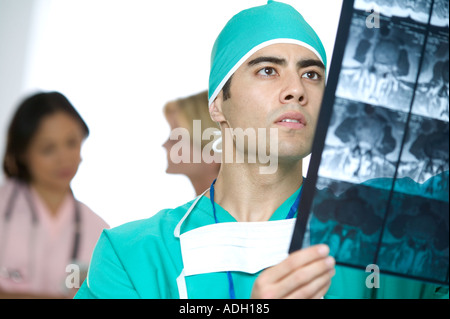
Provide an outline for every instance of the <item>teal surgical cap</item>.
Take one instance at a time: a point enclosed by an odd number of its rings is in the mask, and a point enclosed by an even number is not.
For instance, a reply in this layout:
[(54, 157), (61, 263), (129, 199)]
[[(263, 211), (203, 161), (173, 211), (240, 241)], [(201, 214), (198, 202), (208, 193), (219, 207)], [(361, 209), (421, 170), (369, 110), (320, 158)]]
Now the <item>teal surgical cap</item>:
[(269, 0), (267, 4), (242, 11), (231, 18), (225, 26), (217, 38), (212, 49), (211, 60), (211, 66), (209, 82), (209, 106), (213, 102), (227, 81), (238, 68), (255, 52), (269, 45), (279, 43), (291, 43), (300, 45), (309, 49), (323, 62), (326, 68), (326, 55), (325, 50), (321, 41), (313, 29), (304, 19), (301, 14), (291, 6), (283, 3)]

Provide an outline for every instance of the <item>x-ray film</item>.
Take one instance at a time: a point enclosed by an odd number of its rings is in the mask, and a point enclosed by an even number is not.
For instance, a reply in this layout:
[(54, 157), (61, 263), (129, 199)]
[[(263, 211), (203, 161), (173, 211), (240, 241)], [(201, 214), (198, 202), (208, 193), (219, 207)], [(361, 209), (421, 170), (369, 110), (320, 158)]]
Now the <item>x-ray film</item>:
[(448, 286), (449, 282), (449, 6), (448, 0), (387, 1), (383, 0), (344, 0), (331, 66), (320, 115), (307, 176), (299, 206), (299, 216), (296, 223), (290, 251), (320, 243), (328, 244), (337, 264), (363, 270), (369, 265), (376, 264), (382, 273)]

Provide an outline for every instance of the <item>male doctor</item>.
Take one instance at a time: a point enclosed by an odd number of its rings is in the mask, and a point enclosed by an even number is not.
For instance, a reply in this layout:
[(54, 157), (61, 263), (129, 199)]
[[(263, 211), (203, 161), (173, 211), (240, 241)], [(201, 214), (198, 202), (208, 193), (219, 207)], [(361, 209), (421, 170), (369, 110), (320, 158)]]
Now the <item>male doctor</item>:
[[(209, 108), (212, 119), (220, 125), (222, 136), (222, 167), (214, 184), (195, 200), (177, 208), (161, 211), (149, 219), (132, 222), (104, 232), (98, 242), (90, 264), (88, 277), (77, 294), (76, 298), (322, 298), (327, 291), (334, 273), (334, 262), (326, 245), (311, 246), (288, 255), (302, 184), (302, 159), (310, 153), (325, 84), (326, 58), (322, 43), (314, 31), (293, 7), (279, 2), (270, 1), (265, 5), (244, 10), (233, 17), (218, 36), (212, 51), (209, 90)], [(262, 150), (268, 151), (272, 142), (278, 146), (269, 157), (277, 162), (276, 167), (254, 155)], [(255, 132), (258, 146), (252, 145), (250, 139), (240, 143), (236, 131)], [(234, 160), (240, 155), (243, 161)]]

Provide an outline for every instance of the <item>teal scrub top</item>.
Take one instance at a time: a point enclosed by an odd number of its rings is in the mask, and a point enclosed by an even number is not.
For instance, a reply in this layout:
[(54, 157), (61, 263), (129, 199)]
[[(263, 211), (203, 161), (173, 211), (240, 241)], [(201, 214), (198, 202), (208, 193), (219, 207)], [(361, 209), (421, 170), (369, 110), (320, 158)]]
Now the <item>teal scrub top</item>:
[[(179, 298), (177, 279), (183, 268), (179, 238), (174, 237), (174, 229), (193, 203), (193, 200), (180, 207), (161, 211), (149, 219), (131, 222), (109, 230), (104, 230), (93, 253), (87, 278), (82, 285), (75, 297), (79, 299), (96, 298), (121, 298), (145, 298), (152, 299), (159, 298), (170, 299)], [(324, 298), (448, 298), (448, 289), (409, 280), (380, 276), (380, 287), (368, 289), (365, 284), (368, 273), (338, 266), (330, 288)], [(226, 272), (219, 272), (185, 277), (188, 298), (229, 299), (229, 284)], [(203, 195), (181, 228), (181, 233), (214, 223), (210, 199)], [(240, 272), (232, 272), (233, 282), (237, 299), (246, 299), (250, 297), (253, 285), (259, 273), (251, 274)], [(282, 220), (286, 217), (300, 189), (292, 195), (275, 211), (270, 220)], [(216, 203), (216, 211), (219, 222), (237, 222), (234, 218)]]
[[(104, 230), (97, 244), (92, 257), (87, 278), (74, 298), (179, 298), (178, 288), (176, 280), (183, 268), (180, 244), (180, 240), (174, 236), (175, 227), (193, 204), (192, 200), (181, 207), (161, 211), (151, 218), (128, 223), (112, 229)], [(186, 276), (186, 287), (189, 298), (214, 298), (225, 299), (229, 298), (229, 284), (226, 272)], [(188, 218), (183, 222), (180, 234), (193, 229), (215, 223), (210, 200), (203, 195)], [(246, 299), (250, 297), (253, 284), (259, 273), (251, 274), (240, 272), (232, 272), (233, 281), (236, 297), (240, 299)], [(270, 220), (280, 220), (285, 219), (300, 190), (299, 188), (275, 211)], [(231, 215), (216, 203), (216, 214), (219, 222), (237, 222)]]

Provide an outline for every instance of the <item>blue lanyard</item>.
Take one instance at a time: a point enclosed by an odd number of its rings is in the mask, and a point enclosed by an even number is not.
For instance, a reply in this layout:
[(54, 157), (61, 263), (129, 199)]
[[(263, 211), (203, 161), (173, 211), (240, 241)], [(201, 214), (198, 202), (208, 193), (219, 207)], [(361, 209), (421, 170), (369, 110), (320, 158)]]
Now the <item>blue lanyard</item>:
[[(290, 209), (285, 219), (289, 219), (293, 218), (298, 208), (299, 203), (303, 187), (302, 187), (296, 199)], [(210, 187), (210, 198), (213, 210), (214, 219), (216, 224), (220, 222), (218, 220), (217, 218), (214, 200), (214, 185), (216, 181), (216, 179), (215, 178)], [(229, 284), (229, 291), (230, 299), (235, 299), (235, 292), (234, 285), (231, 273), (230, 271), (227, 271), (227, 276)]]

